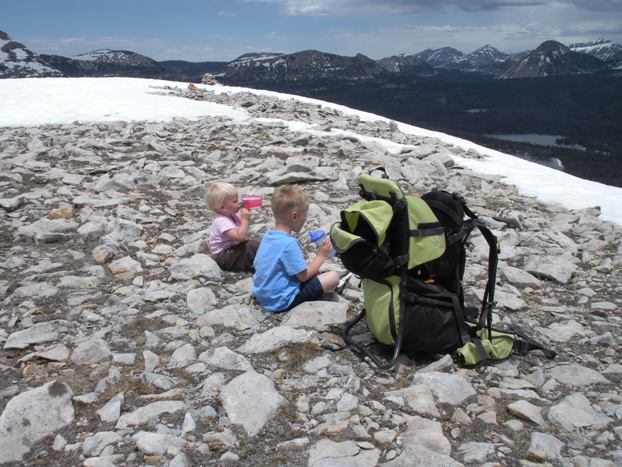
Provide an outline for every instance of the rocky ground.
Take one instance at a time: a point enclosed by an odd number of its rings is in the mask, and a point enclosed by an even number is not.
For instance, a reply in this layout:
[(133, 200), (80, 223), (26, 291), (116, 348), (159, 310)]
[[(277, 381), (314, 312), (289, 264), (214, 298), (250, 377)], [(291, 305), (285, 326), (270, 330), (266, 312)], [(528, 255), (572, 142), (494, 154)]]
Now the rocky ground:
[[(490, 176), (477, 175), (454, 165), (452, 156), (480, 157), (434, 140), (404, 135), (392, 123), (367, 123), (320, 106), (247, 94), (220, 94), (191, 89), (183, 95), (242, 107), (257, 119), (242, 124), (216, 118), (166, 123), (108, 123), (0, 129), (0, 367), (0, 463), (38, 465), (325, 465), (529, 465), (533, 463), (580, 466), (622, 465), (621, 364), (622, 245), (619, 227), (600, 220), (598, 207), (575, 212), (536, 202)], [(274, 185), (301, 182), (312, 198), (307, 228), (329, 227), (341, 209), (358, 199), (357, 178), (363, 170), (383, 165), (407, 193), (420, 194), (437, 187), (461, 193), (501, 239), (496, 323), (517, 323), (559, 353), (555, 360), (546, 360), (540, 352), (513, 356), (503, 363), (464, 369), (446, 355), (430, 359), (404, 358), (395, 370), (381, 373), (342, 344), (339, 327), (361, 310), (362, 293), (353, 279), (341, 295), (303, 305), (284, 316), (265, 315), (250, 299), (251, 276), (222, 272), (206, 253), (211, 215), (201, 199), (207, 182), (224, 179), (238, 186), (241, 194), (264, 194), (264, 208), (252, 211), (252, 236), (258, 238), (272, 224), (268, 202)], [(486, 242), (475, 234), (467, 274), (468, 298), (475, 304), (486, 280)], [(389, 154), (379, 140), (392, 141), (399, 154)], [(297, 131), (283, 121), (311, 123)], [(313, 250), (302, 233), (301, 240), (310, 256)], [(342, 269), (336, 257), (326, 267)]]

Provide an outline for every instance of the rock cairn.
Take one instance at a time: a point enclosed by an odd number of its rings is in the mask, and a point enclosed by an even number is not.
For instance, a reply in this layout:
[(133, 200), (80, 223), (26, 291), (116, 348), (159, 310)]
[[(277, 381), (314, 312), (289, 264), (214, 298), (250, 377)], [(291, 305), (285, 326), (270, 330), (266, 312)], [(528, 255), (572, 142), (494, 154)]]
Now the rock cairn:
[[(0, 370), (0, 463), (75, 465), (355, 465), (528, 465), (535, 463), (581, 466), (622, 465), (622, 437), (620, 304), (622, 300), (620, 227), (600, 220), (598, 207), (573, 212), (522, 196), (495, 177), (478, 175), (455, 165), (451, 156), (480, 157), (431, 139), (402, 134), (394, 123), (365, 122), (326, 107), (246, 93), (232, 94), (168, 89), (160, 91), (244, 108), (254, 118), (240, 124), (221, 118), (163, 123), (114, 122), (0, 129)], [(515, 322), (559, 353), (551, 362), (536, 351), (527, 356), (514, 355), (501, 364), (462, 369), (448, 355), (426, 360), (404, 359), (393, 372), (380, 373), (342, 345), (338, 327), (361, 310), (362, 293), (354, 279), (339, 297), (303, 305), (284, 316), (266, 315), (250, 299), (251, 276), (222, 272), (206, 253), (211, 214), (201, 200), (207, 182), (224, 179), (236, 185), (241, 193), (264, 194), (264, 209), (252, 210), (251, 236), (258, 238), (272, 223), (268, 202), (275, 185), (300, 182), (312, 196), (307, 228), (329, 227), (341, 209), (358, 199), (357, 178), (362, 171), (382, 165), (407, 193), (420, 194), (437, 187), (461, 193), (499, 236), (501, 248), (496, 323)], [(467, 299), (481, 297), (486, 275), (484, 239), (474, 234), (467, 275)], [(398, 154), (389, 154), (379, 140), (391, 141)], [(307, 123), (303, 131), (292, 129), (287, 120)], [(326, 267), (341, 269), (336, 257)], [(309, 254), (313, 248), (300, 236)]]

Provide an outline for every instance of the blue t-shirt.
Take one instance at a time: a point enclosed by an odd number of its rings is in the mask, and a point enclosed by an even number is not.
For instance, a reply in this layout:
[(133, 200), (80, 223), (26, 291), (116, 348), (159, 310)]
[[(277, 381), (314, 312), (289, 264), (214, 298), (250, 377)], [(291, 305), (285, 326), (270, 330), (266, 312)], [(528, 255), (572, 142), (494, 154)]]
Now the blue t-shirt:
[(300, 282), (295, 276), (306, 270), (307, 266), (300, 243), (295, 238), (282, 231), (271, 229), (266, 232), (261, 241), (254, 262), (255, 273), (253, 277), (253, 284), (252, 293), (260, 305), (268, 311), (277, 312), (286, 309), (293, 301), (300, 289)]

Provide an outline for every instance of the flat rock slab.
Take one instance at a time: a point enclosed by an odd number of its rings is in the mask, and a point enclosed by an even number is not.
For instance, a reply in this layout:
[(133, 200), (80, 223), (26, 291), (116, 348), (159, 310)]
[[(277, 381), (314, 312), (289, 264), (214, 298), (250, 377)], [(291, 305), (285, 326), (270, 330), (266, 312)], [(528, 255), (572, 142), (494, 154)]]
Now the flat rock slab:
[(547, 433), (533, 432), (531, 436), (530, 444), (528, 450), (528, 455), (529, 459), (539, 462), (552, 461), (559, 459), (561, 460), (561, 451), (564, 446), (564, 443), (552, 435)]
[(241, 331), (249, 329), (256, 329), (259, 325), (259, 320), (255, 313), (248, 307), (236, 305), (230, 305), (222, 308), (210, 310), (200, 315), (197, 319), (197, 326), (210, 326), (219, 325), (224, 327), (236, 329)]
[(344, 302), (320, 301), (311, 301), (302, 303), (288, 312), (280, 325), (298, 328), (310, 328), (320, 331), (325, 330), (332, 326), (340, 325), (347, 321), (347, 314), (348, 304)]
[(472, 385), (463, 378), (458, 375), (438, 372), (428, 372), (424, 373), (417, 373), (413, 378), (413, 383), (427, 385), (432, 391), (439, 403), (448, 403), (453, 405), (457, 405), (472, 395), (477, 394)]
[(141, 431), (133, 435), (132, 439), (140, 451), (146, 454), (153, 455), (164, 454), (171, 448), (183, 449), (187, 441), (180, 437), (172, 435)]
[(117, 422), (116, 427), (118, 429), (133, 425), (134, 426), (151, 422), (157, 420), (159, 416), (165, 413), (174, 413), (187, 410), (184, 402), (180, 401), (158, 401), (137, 409), (132, 412), (122, 415)]
[(171, 278), (177, 280), (189, 280), (198, 277), (203, 277), (207, 279), (220, 279), (222, 275), (220, 267), (217, 264), (209, 255), (199, 253), (192, 256), (192, 257), (180, 260), (172, 265), (170, 269)]
[(540, 329), (538, 331), (547, 336), (550, 340), (558, 342), (567, 342), (578, 336), (593, 335), (593, 332), (575, 320), (568, 320), (566, 321), (552, 323), (548, 328)]
[(271, 329), (263, 333), (254, 335), (244, 344), (237, 349), (242, 353), (251, 354), (270, 352), (285, 347), (292, 344), (303, 344), (317, 341), (317, 332), (292, 328), (288, 326), (280, 326)]
[(61, 334), (67, 332), (69, 322), (62, 320), (53, 320), (46, 322), (38, 323), (27, 329), (15, 332), (9, 336), (4, 346), (4, 350), (13, 349), (24, 349), (30, 345), (59, 340), (61, 338)]
[(361, 449), (355, 441), (349, 441), (337, 442), (326, 439), (322, 439), (315, 444), (310, 450), (307, 465), (310, 467), (327, 467), (331, 466), (335, 467), (339, 466), (356, 467), (372, 467), (377, 465), (380, 455), (380, 450), (376, 449), (366, 450)]
[(67, 384), (59, 382), (50, 382), (38, 388), (27, 391), (12, 398), (7, 404), (0, 417), (0, 464), (20, 461), (27, 452), (40, 440), (52, 434), (74, 421), (74, 409), (72, 403), (72, 390)]
[(107, 342), (100, 338), (93, 338), (81, 343), (72, 353), (71, 358), (72, 362), (78, 365), (86, 365), (100, 362), (102, 361), (112, 359), (112, 354), (110, 348)]
[(566, 397), (559, 403), (554, 406), (549, 410), (548, 417), (550, 421), (559, 425), (566, 430), (573, 432), (579, 429), (584, 428), (596, 429), (603, 428), (613, 420), (602, 413), (595, 411), (589, 400), (582, 393), (575, 393)]
[(431, 390), (427, 385), (421, 384), (416, 384), (404, 389), (385, 393), (385, 398), (397, 403), (402, 406), (406, 406), (413, 410), (416, 414), (425, 416), (440, 417), (440, 414), (437, 408), (434, 400), (434, 396)]
[(56, 295), (61, 291), (56, 287), (45, 282), (40, 282), (38, 283), (27, 283), (19, 287), (14, 291), (13, 296), (17, 298), (24, 298), (35, 299), (48, 298), (52, 297)]
[(251, 437), (259, 433), (265, 424), (275, 416), (279, 407), (287, 403), (286, 399), (277, 391), (272, 380), (265, 376), (254, 372), (247, 372), (235, 378), (222, 388), (220, 396), (222, 404), (231, 422), (242, 426)]
[(451, 444), (447, 438), (443, 435), (442, 425), (438, 422), (416, 416), (408, 418), (408, 428), (402, 435), (402, 441), (403, 451), (397, 458), (382, 465), (390, 467), (417, 466), (433, 466), (458, 467), (463, 465), (450, 457), (451, 451)]
[(595, 384), (610, 384), (610, 381), (598, 372), (590, 368), (576, 364), (571, 364), (567, 365), (560, 365), (553, 368), (550, 371), (551, 376), (561, 383), (572, 386), (583, 386)]
[(199, 356), (199, 360), (206, 362), (207, 364), (220, 369), (244, 371), (253, 371), (253, 368), (250, 362), (243, 356), (232, 351), (226, 347), (220, 347), (218, 348), (209, 350), (204, 352)]
[(568, 283), (577, 268), (571, 257), (565, 256), (550, 256), (534, 255), (527, 259), (524, 269), (535, 276), (550, 279), (562, 284)]

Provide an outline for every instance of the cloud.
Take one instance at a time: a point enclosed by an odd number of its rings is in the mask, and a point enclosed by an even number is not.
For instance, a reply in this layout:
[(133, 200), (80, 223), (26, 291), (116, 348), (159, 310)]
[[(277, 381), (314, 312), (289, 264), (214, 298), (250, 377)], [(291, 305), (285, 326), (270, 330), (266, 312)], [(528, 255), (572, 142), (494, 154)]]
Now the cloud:
[(218, 12), (218, 16), (227, 17), (234, 17), (238, 15), (234, 12), (227, 10), (221, 10), (219, 11)]
[(573, 0), (572, 2), (577, 8), (586, 10), (601, 11), (622, 11), (622, 0)]
[(380, 11), (397, 14), (419, 13), (425, 11), (448, 12), (462, 11), (467, 12), (491, 12), (504, 10), (537, 7), (548, 7), (553, 4), (564, 5), (571, 5), (578, 9), (590, 11), (613, 11), (622, 10), (622, 0), (557, 0), (552, 2), (548, 0), (342, 0), (338, 1), (330, 0), (245, 0), (249, 2), (257, 2), (281, 4), (288, 15), (354, 15)]

